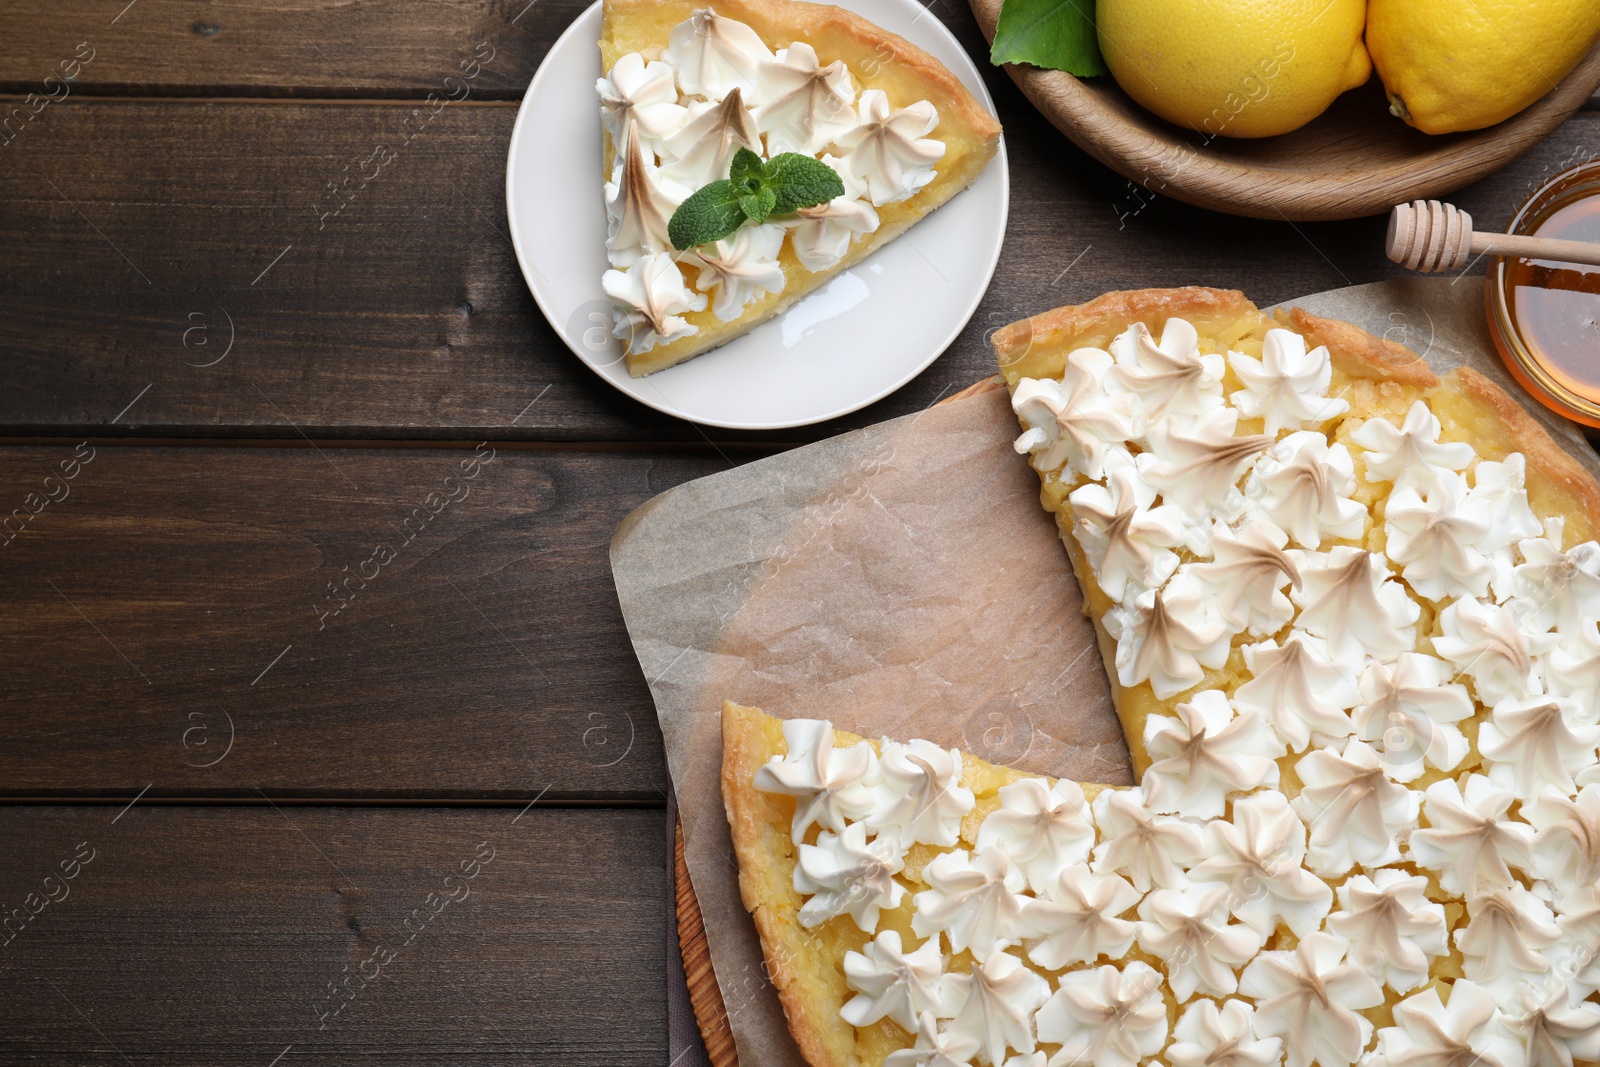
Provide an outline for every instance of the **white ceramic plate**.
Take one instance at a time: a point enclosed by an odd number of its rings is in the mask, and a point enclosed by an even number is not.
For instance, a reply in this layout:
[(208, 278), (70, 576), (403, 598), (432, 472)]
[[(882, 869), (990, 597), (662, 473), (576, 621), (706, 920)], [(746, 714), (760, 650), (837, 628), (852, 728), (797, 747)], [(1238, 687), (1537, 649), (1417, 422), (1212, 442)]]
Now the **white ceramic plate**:
[[(1006, 227), (1009, 184), (1005, 146), (977, 181), (923, 221), (786, 312), (716, 350), (648, 377), (631, 378), (624, 365), (622, 343), (611, 337), (610, 303), (601, 295), (600, 278), (608, 266), (605, 254), (606, 222), (599, 175), (602, 143), (594, 85), (601, 73), (598, 48), (601, 13), (598, 1), (575, 20), (540, 65), (522, 103), (509, 145), (507, 199), (512, 241), (528, 286), (553, 328), (581, 359), (614, 386), (648, 406), (695, 422), (734, 429), (773, 429), (819, 422), (862, 408), (907, 383), (943, 352), (973, 315), (993, 275)], [(978, 72), (951, 33), (916, 0), (843, 0), (842, 5), (911, 40), (948, 66), (992, 112), (994, 106)]]

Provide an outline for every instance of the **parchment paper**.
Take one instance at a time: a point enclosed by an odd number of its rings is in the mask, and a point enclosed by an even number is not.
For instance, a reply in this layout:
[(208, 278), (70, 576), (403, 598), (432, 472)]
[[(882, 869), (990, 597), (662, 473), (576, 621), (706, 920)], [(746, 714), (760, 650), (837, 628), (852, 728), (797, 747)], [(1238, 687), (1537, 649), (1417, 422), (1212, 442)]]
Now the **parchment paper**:
[[(612, 565), (624, 616), (657, 707), (686, 842), (686, 859), (741, 1062), (748, 1067), (804, 1067), (763, 969), (757, 934), (740, 900), (719, 783), (721, 702), (729, 698), (783, 717), (823, 717), (862, 735), (926, 738), (1024, 769), (1086, 781), (1130, 783), (1131, 769), (1099, 656), (1051, 517), (1038, 506), (1038, 477), (1009, 447), (1018, 427), (998, 383), (936, 407), (680, 486), (653, 499), (626, 518), (612, 542)], [(1492, 349), (1482, 309), (1482, 278), (1417, 278), (1321, 293), (1289, 303), (1409, 345), (1441, 373), (1465, 362), (1520, 396)], [(1573, 425), (1529, 402), (1529, 409), (1598, 476), (1600, 462)]]

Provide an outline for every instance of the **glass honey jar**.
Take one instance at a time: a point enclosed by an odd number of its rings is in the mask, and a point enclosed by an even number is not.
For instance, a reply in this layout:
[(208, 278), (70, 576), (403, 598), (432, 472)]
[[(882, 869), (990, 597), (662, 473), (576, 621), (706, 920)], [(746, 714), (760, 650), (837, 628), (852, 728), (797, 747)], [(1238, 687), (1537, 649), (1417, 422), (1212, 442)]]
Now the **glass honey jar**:
[[(1497, 256), (1488, 269), (1486, 292), (1491, 335), (1508, 369), (1536, 399), (1560, 414), (1591, 427), (1600, 428), (1600, 267)], [(1509, 232), (1600, 243), (1600, 159), (1563, 171), (1537, 190), (1514, 218)]]

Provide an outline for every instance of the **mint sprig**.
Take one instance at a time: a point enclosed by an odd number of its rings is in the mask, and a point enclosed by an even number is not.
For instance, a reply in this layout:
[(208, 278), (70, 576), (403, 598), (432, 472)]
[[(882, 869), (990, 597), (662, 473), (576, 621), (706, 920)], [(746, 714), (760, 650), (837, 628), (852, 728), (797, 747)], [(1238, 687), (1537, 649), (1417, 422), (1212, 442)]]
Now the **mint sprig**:
[(773, 214), (784, 215), (842, 196), (845, 192), (842, 180), (831, 167), (812, 157), (797, 153), (783, 153), (765, 161), (749, 148), (740, 147), (731, 160), (729, 178), (712, 182), (694, 193), (677, 208), (668, 224), (668, 235), (675, 249), (682, 251), (724, 239), (747, 221), (760, 224)]

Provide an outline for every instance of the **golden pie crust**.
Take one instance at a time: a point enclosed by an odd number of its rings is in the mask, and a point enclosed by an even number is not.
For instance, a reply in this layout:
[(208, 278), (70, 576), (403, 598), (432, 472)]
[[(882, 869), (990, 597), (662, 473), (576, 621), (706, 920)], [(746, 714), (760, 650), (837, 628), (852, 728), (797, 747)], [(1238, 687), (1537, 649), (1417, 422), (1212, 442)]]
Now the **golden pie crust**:
[[(881, 226), (873, 233), (861, 235), (838, 264), (817, 273), (804, 268), (786, 242), (780, 260), (787, 278), (783, 290), (753, 300), (738, 319), (723, 323), (710, 309), (682, 314), (699, 332), (626, 357), (630, 375), (641, 376), (669, 367), (726, 343), (772, 317), (895, 238), (973, 182), (998, 150), (1001, 126), (949, 69), (922, 49), (855, 14), (837, 7), (794, 0), (698, 0), (692, 5), (749, 25), (773, 51), (800, 40), (813, 46), (822, 64), (843, 60), (859, 90), (882, 90), (895, 110), (924, 99), (936, 107), (940, 123), (929, 136), (947, 145), (933, 181), (909, 199), (877, 208)], [(635, 51), (655, 59), (667, 45), (671, 29), (687, 18), (690, 6), (652, 0), (605, 0), (600, 41), (602, 69), (609, 71), (619, 57)], [(602, 174), (610, 178), (617, 149), (606, 134)]]

